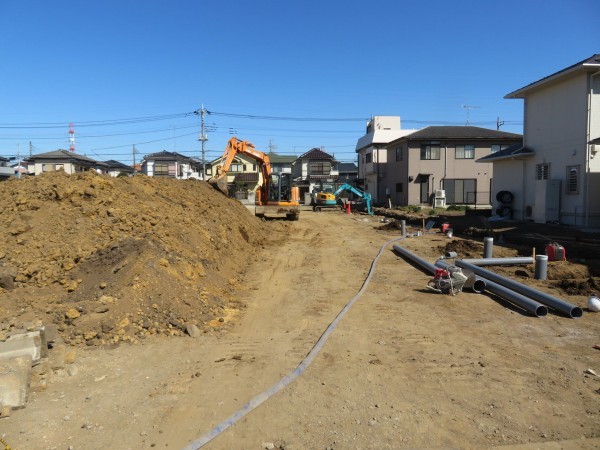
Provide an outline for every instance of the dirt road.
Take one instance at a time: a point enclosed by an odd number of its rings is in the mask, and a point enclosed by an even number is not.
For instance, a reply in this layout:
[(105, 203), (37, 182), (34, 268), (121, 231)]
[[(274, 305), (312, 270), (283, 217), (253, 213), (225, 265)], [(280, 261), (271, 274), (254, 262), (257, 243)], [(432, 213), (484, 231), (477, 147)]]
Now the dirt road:
[[(592, 347), (600, 343), (600, 316), (587, 313), (578, 321), (554, 315), (534, 319), (489, 297), (468, 293), (449, 298), (423, 289), (429, 278), (389, 250), (382, 255), (369, 288), (340, 323), (310, 368), (297, 380), (210, 442), (205, 448), (218, 449), (366, 449), (432, 447), (476, 448), (569, 440), (565, 448), (600, 448), (600, 378), (584, 372), (590, 368), (600, 374), (600, 352)], [(279, 230), (249, 269), (234, 295), (247, 306), (239, 315), (232, 311), (221, 327), (198, 338), (148, 338), (137, 346), (123, 345), (113, 349), (94, 347), (77, 351), (60, 348), (51, 351), (54, 368), (46, 391), (31, 394), (27, 407), (0, 421), (0, 433), (9, 445), (19, 449), (180, 448), (203, 435), (254, 397), (293, 371), (345, 304), (357, 293), (379, 248), (399, 233), (380, 231), (377, 219), (334, 212), (303, 212), (299, 221)], [(438, 234), (403, 240), (400, 244), (433, 262), (448, 240)], [(585, 297), (569, 299), (584, 308)], [(243, 265), (244, 255), (230, 255)], [(67, 357), (73, 364), (60, 364)]]

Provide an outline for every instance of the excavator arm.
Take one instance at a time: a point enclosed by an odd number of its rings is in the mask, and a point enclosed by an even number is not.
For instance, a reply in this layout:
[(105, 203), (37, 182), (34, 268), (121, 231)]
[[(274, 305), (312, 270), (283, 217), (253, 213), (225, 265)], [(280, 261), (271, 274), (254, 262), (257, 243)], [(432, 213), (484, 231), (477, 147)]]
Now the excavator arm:
[[(231, 137), (221, 158), (221, 164), (216, 166), (216, 173), (207, 182), (222, 192), (226, 195), (228, 194), (227, 181), (227, 173), (236, 155), (241, 154), (249, 156), (257, 161), (261, 171), (264, 180), (267, 180), (271, 172), (270, 159), (265, 153), (255, 149), (254, 145), (247, 141), (240, 141), (235, 137)], [(261, 194), (265, 196), (266, 192)], [(263, 181), (263, 185), (267, 182)]]
[(369, 215), (373, 215), (371, 207), (372, 199), (371, 194), (362, 191), (349, 184), (343, 184), (333, 193), (337, 197), (341, 192), (346, 191), (351, 192), (356, 195), (364, 201), (367, 212)]

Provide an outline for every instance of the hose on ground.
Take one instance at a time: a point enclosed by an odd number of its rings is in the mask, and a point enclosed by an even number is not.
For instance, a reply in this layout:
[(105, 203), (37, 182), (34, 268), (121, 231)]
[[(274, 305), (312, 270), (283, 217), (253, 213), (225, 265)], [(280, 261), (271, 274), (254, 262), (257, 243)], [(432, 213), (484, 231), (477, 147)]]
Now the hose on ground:
[(386, 248), (391, 244), (404, 238), (404, 237), (395, 238), (382, 245), (378, 253), (372, 262), (367, 276), (359, 291), (344, 307), (330, 324), (315, 344), (307, 355), (294, 370), (265, 391), (257, 395), (253, 398), (241, 408), (204, 435), (193, 441), (186, 446), (183, 450), (195, 450), (200, 448), (207, 444), (250, 412), (283, 389), (298, 378), (310, 365), (316, 357), (336, 327), (355, 302), (361, 297), (366, 290), (373, 275), (377, 263)]

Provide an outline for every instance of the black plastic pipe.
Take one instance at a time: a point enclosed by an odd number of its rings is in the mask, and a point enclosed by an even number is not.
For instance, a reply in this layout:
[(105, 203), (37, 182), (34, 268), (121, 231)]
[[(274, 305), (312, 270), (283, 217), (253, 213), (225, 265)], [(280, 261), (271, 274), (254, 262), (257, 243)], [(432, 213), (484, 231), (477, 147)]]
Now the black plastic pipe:
[(578, 318), (583, 316), (583, 310), (579, 307), (571, 304), (553, 296), (537, 290), (523, 284), (477, 266), (461, 260), (456, 260), (455, 265), (464, 269), (470, 270), (477, 275), (487, 280), (494, 282), (511, 290), (537, 301), (567, 315), (572, 318)]

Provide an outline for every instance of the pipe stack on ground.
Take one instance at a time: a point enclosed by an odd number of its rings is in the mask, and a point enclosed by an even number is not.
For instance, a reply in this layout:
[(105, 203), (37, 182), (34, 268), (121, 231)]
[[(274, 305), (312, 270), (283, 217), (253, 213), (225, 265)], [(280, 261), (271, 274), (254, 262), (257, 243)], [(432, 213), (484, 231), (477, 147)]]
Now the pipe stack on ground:
[[(548, 312), (548, 306), (573, 318), (582, 317), (583, 309), (545, 293), (477, 266), (463, 260), (456, 260), (454, 265), (473, 273), (477, 276), (473, 286), (478, 282), (477, 287), (472, 287), (475, 292), (488, 291), (530, 312), (538, 317), (545, 316)], [(434, 274), (436, 267), (445, 269), (452, 265), (443, 260), (439, 260), (432, 264), (398, 245), (393, 245), (393, 250), (416, 264), (428, 273)]]
[(456, 260), (455, 265), (464, 269), (470, 270), (487, 281), (492, 281), (515, 292), (523, 295), (539, 302), (573, 318), (579, 318), (584, 314), (581, 308), (550, 295), (505, 277), (472, 264), (465, 262), (462, 260)]
[[(511, 303), (516, 305), (538, 317), (547, 315), (548, 311), (546, 306), (496, 283), (492, 281), (478, 278), (478, 281), (482, 282), (485, 290)], [(434, 266), (446, 269), (450, 264), (442, 260), (437, 260)]]

